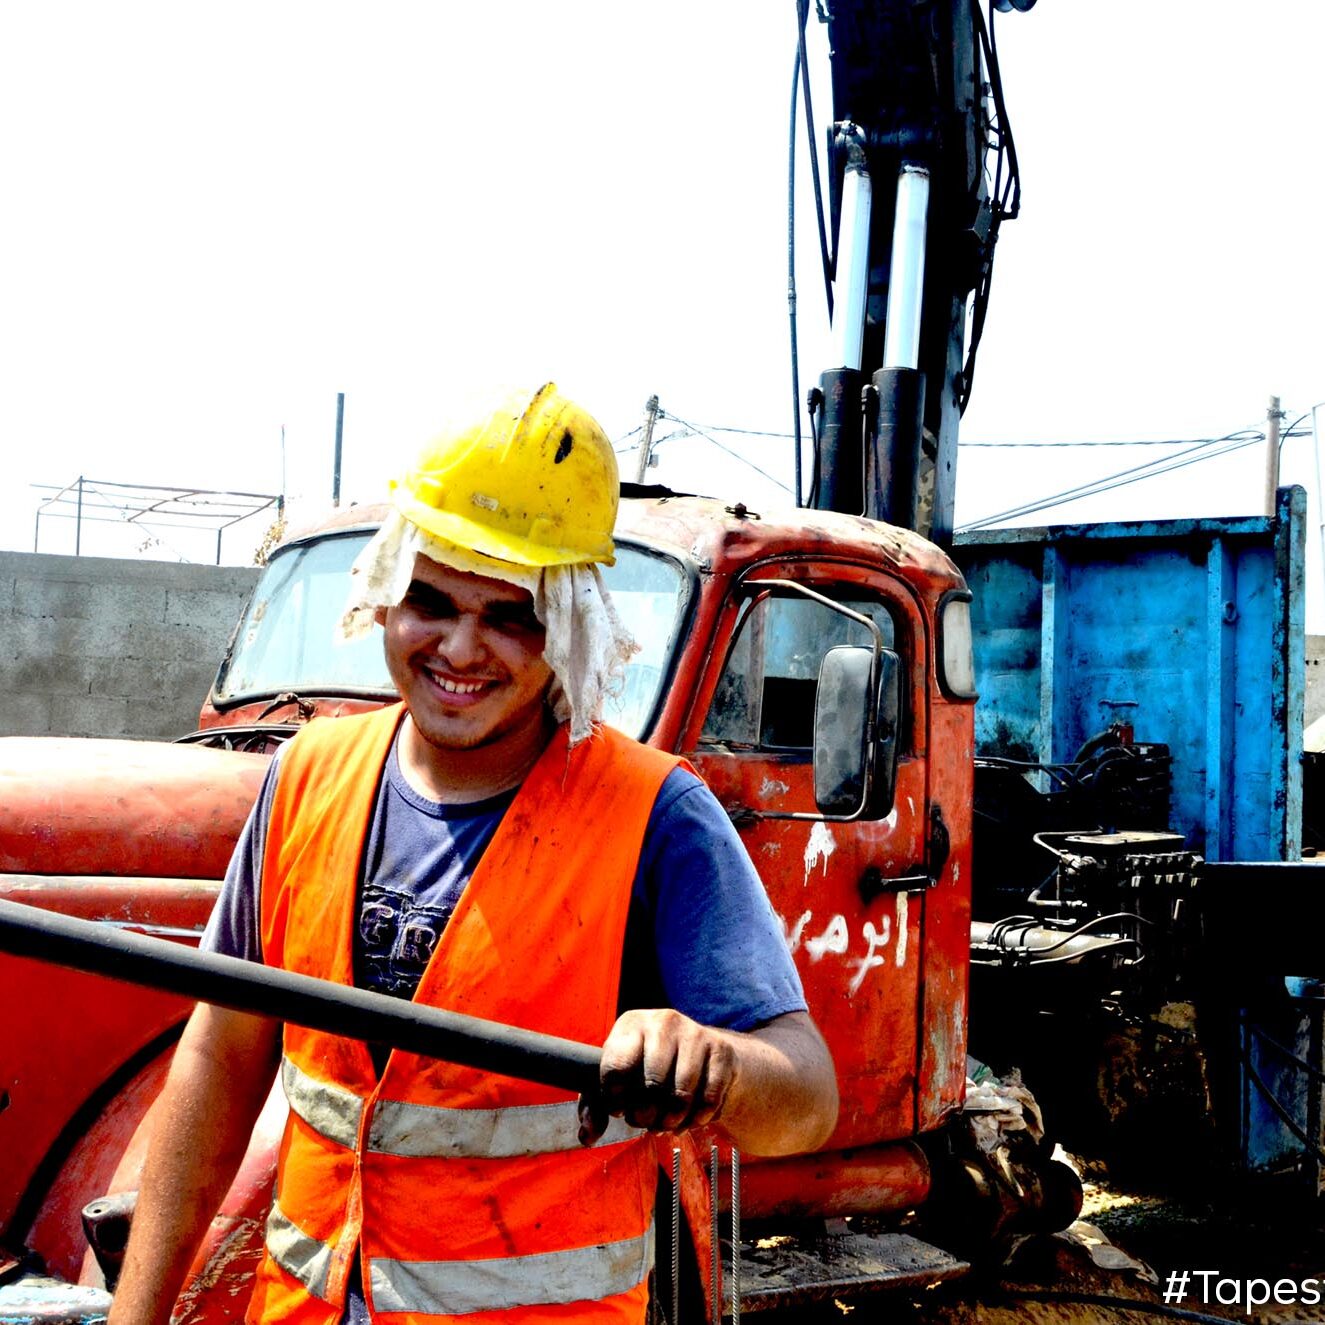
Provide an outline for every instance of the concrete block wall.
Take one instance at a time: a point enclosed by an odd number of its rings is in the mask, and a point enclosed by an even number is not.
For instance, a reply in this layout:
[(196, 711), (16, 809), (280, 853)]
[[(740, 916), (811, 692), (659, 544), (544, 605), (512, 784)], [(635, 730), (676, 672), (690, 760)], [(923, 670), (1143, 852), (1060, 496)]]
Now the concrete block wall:
[(258, 569), (0, 551), (0, 735), (51, 735), (172, 739), (196, 729), (198, 711), (209, 690), (236, 620), (258, 575)]

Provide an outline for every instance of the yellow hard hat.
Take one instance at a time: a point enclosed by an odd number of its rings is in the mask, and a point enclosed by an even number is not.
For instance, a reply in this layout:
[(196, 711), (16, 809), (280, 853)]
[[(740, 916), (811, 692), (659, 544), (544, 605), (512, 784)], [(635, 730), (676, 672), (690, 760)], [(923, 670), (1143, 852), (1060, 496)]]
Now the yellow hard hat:
[(393, 503), (403, 516), (433, 536), (496, 559), (528, 566), (614, 562), (613, 532), (619, 497), (619, 478), (615, 456), (606, 435), (590, 415), (548, 383), (536, 390), (509, 393), (486, 413), (444, 431), (424, 447), (414, 466), (391, 485)]

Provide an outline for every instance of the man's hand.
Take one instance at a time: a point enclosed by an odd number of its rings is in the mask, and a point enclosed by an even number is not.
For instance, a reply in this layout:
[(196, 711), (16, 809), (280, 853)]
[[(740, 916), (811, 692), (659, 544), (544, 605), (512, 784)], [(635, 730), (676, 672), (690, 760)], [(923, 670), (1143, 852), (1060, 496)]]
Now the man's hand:
[(837, 1119), (837, 1089), (832, 1064), (821, 1037), (806, 1013), (788, 1013), (747, 1034), (706, 1027), (671, 1009), (634, 1010), (621, 1015), (604, 1042), (599, 1088), (581, 1095), (579, 1141), (591, 1146), (605, 1133), (610, 1116), (621, 1116), (629, 1125), (654, 1131), (676, 1132), (719, 1122), (735, 1144), (751, 1153), (778, 1154), (813, 1149), (824, 1141)]
[(628, 1011), (617, 1021), (604, 1044), (599, 1090), (580, 1096), (580, 1143), (592, 1146), (606, 1130), (610, 1116), (621, 1116), (631, 1127), (676, 1132), (715, 1121), (720, 1115), (737, 1067), (737, 1057), (727, 1033), (704, 1027), (672, 1009)]

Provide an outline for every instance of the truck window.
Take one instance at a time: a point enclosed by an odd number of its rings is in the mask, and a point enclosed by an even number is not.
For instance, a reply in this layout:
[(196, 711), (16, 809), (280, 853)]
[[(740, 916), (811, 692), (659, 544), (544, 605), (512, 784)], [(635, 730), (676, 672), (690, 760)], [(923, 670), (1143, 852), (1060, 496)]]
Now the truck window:
[(306, 695), (363, 691), (390, 696), (395, 690), (385, 664), (380, 634), (347, 644), (336, 639), (335, 628), (346, 605), (350, 566), (372, 533), (361, 531), (293, 545), (277, 553), (264, 571), (235, 638), (233, 649), (217, 680), (214, 697), (221, 703), (291, 691)]
[(672, 559), (618, 542), (615, 565), (602, 568), (602, 575), (620, 619), (641, 648), (628, 662), (620, 689), (608, 693), (604, 709), (604, 720), (634, 738), (644, 740), (668, 674), (689, 601), (690, 584), (681, 567)]
[[(373, 532), (360, 530), (290, 545), (276, 553), (265, 570), (246, 611), (213, 693), (218, 703), (232, 704), (292, 691), (305, 696), (365, 693), (386, 698), (394, 694), (378, 630), (350, 644), (338, 639), (336, 629), (348, 595), (350, 566)], [(645, 737), (671, 666), (690, 596), (690, 581), (680, 564), (663, 555), (618, 542), (616, 564), (601, 571), (618, 614), (641, 648), (627, 663), (620, 688), (607, 696), (605, 720), (635, 738)]]
[[(869, 630), (813, 600), (789, 596), (769, 597), (744, 609), (700, 739), (701, 744), (719, 744), (732, 748), (808, 751), (812, 747), (814, 710), (819, 667), (826, 650), (839, 645), (871, 645)], [(833, 596), (845, 606), (873, 620), (881, 630), (885, 647), (895, 647), (895, 626), (887, 608), (878, 601)]]

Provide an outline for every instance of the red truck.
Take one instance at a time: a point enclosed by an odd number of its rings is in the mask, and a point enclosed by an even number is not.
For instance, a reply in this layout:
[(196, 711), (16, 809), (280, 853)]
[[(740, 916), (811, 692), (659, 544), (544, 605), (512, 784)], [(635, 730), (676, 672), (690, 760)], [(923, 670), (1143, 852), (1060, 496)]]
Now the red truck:
[[(972, 1174), (950, 1125), (960, 1118), (965, 1085), (973, 712), (968, 611), (963, 579), (943, 552), (910, 532), (827, 511), (780, 519), (705, 499), (663, 495), (624, 499), (609, 588), (640, 645), (609, 718), (617, 727), (690, 759), (734, 819), (766, 885), (837, 1067), (843, 1104), (837, 1129), (819, 1154), (744, 1165), (741, 1216), (793, 1231), (809, 1220), (898, 1215), (926, 1202), (937, 1171), (1000, 1208), (991, 1174)], [(272, 749), (310, 717), (362, 710), (394, 699), (377, 644), (332, 645), (351, 560), (376, 527), (381, 509), (351, 508), (274, 553), (234, 634), (197, 732), (178, 744), (10, 739), (0, 742), (0, 895), (186, 944), (197, 941)], [(49, 1305), (67, 1302), (71, 1283), (95, 1290), (116, 1272), (143, 1153), (143, 1126), (189, 1006), (181, 999), (13, 957), (0, 961), (0, 997), (10, 1013), (0, 1049), (0, 1240), (16, 1267), (30, 1255), (59, 1282), (23, 1281)], [(239, 1320), (259, 1249), (285, 1103), (277, 1090), (197, 1266), (181, 1320)], [(960, 1265), (923, 1244), (839, 1229), (836, 1292), (884, 1281), (879, 1256), (900, 1249), (918, 1260), (890, 1278), (956, 1272)], [(681, 1197), (692, 1242), (682, 1255), (696, 1292), (710, 1262), (706, 1137), (685, 1142)], [(752, 1248), (745, 1302), (797, 1299), (813, 1289), (773, 1254)], [(1059, 1165), (1025, 1177), (1047, 1219), (1071, 1214), (1071, 1175)], [(853, 713), (871, 715), (874, 736), (835, 723), (815, 694), (829, 685), (857, 687)], [(820, 681), (825, 658), (867, 663), (860, 677)], [(659, 1162), (670, 1177), (670, 1141)]]

